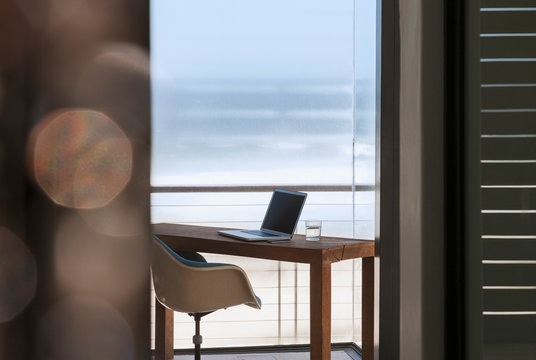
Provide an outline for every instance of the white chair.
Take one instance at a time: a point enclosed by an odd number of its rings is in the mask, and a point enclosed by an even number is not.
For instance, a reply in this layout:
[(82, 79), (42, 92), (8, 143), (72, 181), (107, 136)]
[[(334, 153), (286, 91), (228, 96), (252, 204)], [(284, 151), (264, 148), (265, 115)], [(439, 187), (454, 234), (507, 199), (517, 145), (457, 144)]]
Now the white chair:
[(174, 311), (186, 313), (194, 317), (196, 330), (192, 340), (195, 345), (195, 359), (200, 360), (200, 347), (202, 340), (200, 333), (200, 318), (219, 309), (223, 309), (232, 306), (244, 304), (259, 309), (261, 308), (261, 300), (255, 295), (245, 272), (239, 267), (231, 264), (209, 263), (198, 253), (184, 252), (176, 253), (157, 237), (153, 235), (152, 276), (157, 300), (166, 307)]

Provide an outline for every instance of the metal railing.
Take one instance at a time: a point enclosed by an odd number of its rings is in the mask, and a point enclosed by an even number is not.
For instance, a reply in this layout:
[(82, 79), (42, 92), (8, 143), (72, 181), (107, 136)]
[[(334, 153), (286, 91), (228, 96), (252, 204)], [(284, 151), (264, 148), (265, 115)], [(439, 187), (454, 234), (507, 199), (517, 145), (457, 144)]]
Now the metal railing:
[(151, 193), (193, 193), (197, 192), (201, 193), (214, 192), (270, 192), (277, 188), (282, 188), (290, 190), (299, 191), (324, 192), (366, 191), (373, 191), (376, 187), (373, 185), (362, 184), (356, 185), (286, 185), (242, 185), (244, 186), (235, 185), (225, 186), (227, 185), (207, 186), (151, 186)]

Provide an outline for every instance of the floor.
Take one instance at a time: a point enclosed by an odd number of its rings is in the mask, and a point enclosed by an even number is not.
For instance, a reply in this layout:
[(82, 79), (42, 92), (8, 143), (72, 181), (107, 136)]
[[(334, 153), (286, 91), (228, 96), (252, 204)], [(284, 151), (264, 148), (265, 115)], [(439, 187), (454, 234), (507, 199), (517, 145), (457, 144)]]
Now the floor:
[[(249, 354), (201, 354), (201, 360), (304, 360), (309, 359), (309, 352), (294, 352), (255, 353)], [(331, 360), (361, 360), (361, 358), (354, 350), (349, 349), (347, 350), (342, 350), (332, 351)], [(193, 355), (175, 355), (173, 360), (193, 360)]]

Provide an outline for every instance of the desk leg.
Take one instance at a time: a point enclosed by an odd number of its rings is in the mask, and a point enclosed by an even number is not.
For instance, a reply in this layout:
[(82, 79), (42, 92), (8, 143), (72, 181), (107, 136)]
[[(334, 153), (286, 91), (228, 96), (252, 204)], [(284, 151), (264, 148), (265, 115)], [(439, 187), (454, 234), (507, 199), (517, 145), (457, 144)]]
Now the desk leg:
[(331, 264), (310, 264), (310, 345), (310, 360), (327, 360), (331, 359)]
[(174, 312), (164, 306), (155, 298), (155, 354), (156, 352), (155, 360), (166, 360), (173, 359), (174, 355), (174, 345), (173, 341), (174, 335)]
[(363, 360), (373, 360), (374, 353), (374, 257), (366, 257), (362, 259), (362, 344)]

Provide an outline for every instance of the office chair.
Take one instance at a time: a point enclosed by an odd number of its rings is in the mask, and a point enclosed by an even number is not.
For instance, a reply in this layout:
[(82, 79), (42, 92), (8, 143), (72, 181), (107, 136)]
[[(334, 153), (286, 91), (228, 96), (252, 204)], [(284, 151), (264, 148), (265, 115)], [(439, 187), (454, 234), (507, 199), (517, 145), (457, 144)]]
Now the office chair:
[(176, 253), (157, 237), (154, 235), (151, 271), (157, 300), (166, 307), (174, 311), (186, 313), (195, 319), (195, 334), (192, 339), (195, 346), (195, 360), (200, 360), (200, 347), (202, 340), (200, 333), (200, 321), (202, 317), (220, 309), (243, 304), (259, 309), (261, 308), (261, 300), (255, 295), (245, 272), (239, 267), (231, 264), (209, 263), (200, 254), (193, 252), (184, 252)]

